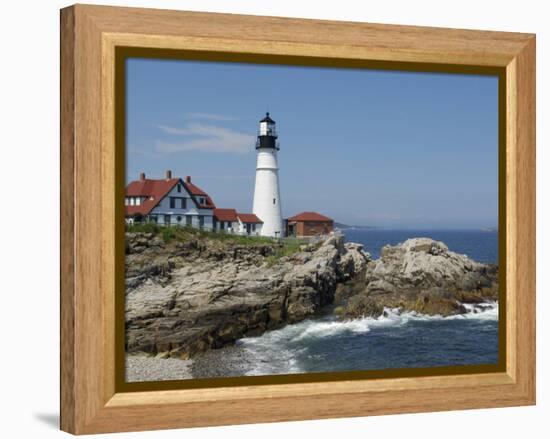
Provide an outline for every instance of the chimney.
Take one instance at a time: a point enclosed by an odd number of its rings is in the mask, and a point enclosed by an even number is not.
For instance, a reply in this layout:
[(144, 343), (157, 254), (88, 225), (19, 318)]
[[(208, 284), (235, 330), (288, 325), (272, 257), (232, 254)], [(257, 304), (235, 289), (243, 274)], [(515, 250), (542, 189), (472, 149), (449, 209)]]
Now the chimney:
[(187, 176), (186, 175), (185, 180), (187, 183), (191, 183), (191, 176)]
[(146, 176), (144, 172), (141, 172), (140, 175), (140, 180), (143, 181), (146, 179)]
[(167, 180), (172, 179), (172, 172), (171, 170), (167, 170), (166, 173), (166, 178)]

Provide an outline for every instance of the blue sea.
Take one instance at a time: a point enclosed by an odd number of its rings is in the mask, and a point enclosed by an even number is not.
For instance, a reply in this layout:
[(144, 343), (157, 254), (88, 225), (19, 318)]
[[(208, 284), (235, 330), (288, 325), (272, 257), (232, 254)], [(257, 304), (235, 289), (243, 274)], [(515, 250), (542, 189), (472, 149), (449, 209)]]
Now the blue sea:
[(473, 259), (479, 262), (498, 264), (498, 232), (493, 230), (489, 231), (479, 230), (401, 230), (379, 229), (347, 229), (343, 231), (347, 241), (360, 243), (364, 245), (365, 251), (369, 252), (374, 259), (380, 258), (380, 250), (383, 246), (388, 244), (393, 245), (403, 242), (408, 239), (418, 237), (426, 237), (443, 242), (448, 246), (450, 250), (460, 254), (464, 254)]
[[(296, 373), (321, 372), (465, 365), (496, 364), (498, 360), (498, 303), (486, 303), (482, 308), (467, 306), (468, 314), (448, 317), (428, 316), (388, 308), (384, 316), (344, 321), (337, 321), (329, 310), (324, 315), (276, 330), (267, 332), (257, 337), (249, 337), (238, 340), (235, 347), (227, 349), (223, 354), (223, 367), (219, 370), (209, 371), (210, 376), (266, 375)], [(481, 262), (498, 263), (498, 235), (497, 231), (436, 230), (432, 231), (418, 230), (347, 229), (345, 233), (347, 241), (362, 243), (374, 258), (379, 258), (380, 248), (387, 244), (396, 244), (412, 237), (428, 237), (445, 242), (451, 250)]]

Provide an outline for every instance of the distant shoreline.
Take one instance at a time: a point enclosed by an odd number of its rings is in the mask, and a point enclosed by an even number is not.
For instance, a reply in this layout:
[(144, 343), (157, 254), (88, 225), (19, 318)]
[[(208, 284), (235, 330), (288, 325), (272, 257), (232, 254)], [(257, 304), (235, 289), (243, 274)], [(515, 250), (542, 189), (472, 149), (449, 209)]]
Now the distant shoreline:
[(334, 228), (341, 231), (350, 230), (382, 231), (412, 231), (419, 232), (426, 231), (424, 232), (436, 231), (449, 231), (480, 232), (491, 232), (489, 233), (499, 232), (498, 227), (472, 227), (468, 228), (462, 227), (445, 227), (441, 228), (435, 227), (430, 228), (412, 227), (377, 226), (349, 225), (336, 222), (334, 224)]

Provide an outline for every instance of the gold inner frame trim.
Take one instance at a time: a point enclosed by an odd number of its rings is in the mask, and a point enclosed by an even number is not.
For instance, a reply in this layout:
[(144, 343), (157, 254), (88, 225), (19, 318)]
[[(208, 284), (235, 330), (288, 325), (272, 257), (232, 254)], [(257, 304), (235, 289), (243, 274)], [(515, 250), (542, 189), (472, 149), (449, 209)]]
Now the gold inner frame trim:
[[(314, 394), (331, 392), (327, 382), (350, 383), (347, 388), (350, 393), (388, 389), (389, 378), (393, 389), (429, 388), (436, 385), (445, 387), (445, 378), (451, 375), (463, 375), (455, 377), (451, 387), (456, 387), (458, 377), (467, 386), (508, 384), (515, 379), (514, 355), (515, 347), (515, 316), (507, 315), (514, 299), (507, 294), (513, 273), (513, 264), (506, 264), (515, 245), (507, 218), (507, 206), (513, 206), (514, 183), (507, 171), (507, 163), (514, 163), (513, 148), (507, 148), (507, 139), (515, 139), (514, 115), (509, 104), (515, 98), (512, 65), (507, 68), (483, 65), (439, 64), (431, 62), (405, 61), (400, 53), (397, 61), (376, 58), (376, 51), (351, 46), (333, 53), (322, 45), (299, 45), (304, 55), (286, 55), (289, 45), (293, 45), (293, 53), (298, 52), (292, 43), (253, 42), (259, 53), (241, 53), (238, 41), (205, 38), (140, 36), (124, 34), (104, 33), (102, 41), (102, 76), (103, 92), (102, 145), (103, 152), (102, 175), (104, 192), (115, 187), (115, 197), (107, 193), (102, 198), (105, 225), (102, 229), (103, 268), (107, 274), (102, 282), (105, 293), (105, 318), (115, 320), (114, 333), (105, 333), (105, 344), (114, 351), (115, 364), (109, 364), (107, 357), (103, 366), (110, 372), (105, 379), (118, 392), (108, 403), (113, 406), (124, 405), (126, 400), (124, 393), (162, 391), (162, 400), (173, 398), (181, 403), (181, 393), (169, 391), (183, 389), (195, 389), (193, 400), (210, 399), (219, 388), (232, 388), (232, 396), (237, 397), (241, 388), (243, 398), (251, 398), (251, 389), (258, 389), (258, 398), (274, 394), (273, 385), (265, 395), (258, 386), (277, 384), (276, 389), (286, 395), (286, 389), (292, 394), (292, 384), (308, 382)], [(499, 76), (499, 144), (498, 151), (499, 187), (499, 362), (491, 365), (456, 366), (260, 376), (129, 383), (125, 382), (124, 283), (124, 243), (125, 131), (125, 59), (142, 58), (188, 60), (344, 68), (486, 75)], [(154, 404), (155, 396), (149, 401), (145, 392), (143, 400)], [(335, 386), (334, 393), (342, 393), (342, 386)], [(419, 377), (413, 382), (407, 381), (408, 377)], [(109, 248), (109, 243), (115, 242), (115, 248)], [(343, 53), (351, 58), (342, 58)]]

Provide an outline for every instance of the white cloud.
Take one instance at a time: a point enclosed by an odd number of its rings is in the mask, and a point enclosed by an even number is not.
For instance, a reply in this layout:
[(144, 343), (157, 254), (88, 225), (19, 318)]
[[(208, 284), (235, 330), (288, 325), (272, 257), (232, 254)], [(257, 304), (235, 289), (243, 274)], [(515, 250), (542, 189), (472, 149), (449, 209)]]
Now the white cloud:
[(192, 129), (186, 128), (177, 128), (168, 126), (160, 125), (157, 127), (162, 131), (168, 134), (181, 135), (193, 135), (195, 134)]
[(240, 119), (235, 117), (222, 115), (213, 113), (193, 112), (184, 113), (184, 119), (200, 119), (216, 121), (235, 121)]
[(170, 153), (188, 151), (199, 151), (223, 153), (232, 153), (241, 154), (250, 152), (254, 150), (255, 135), (243, 133), (227, 128), (199, 123), (191, 123), (182, 128), (178, 128), (166, 126), (158, 126), (163, 132), (173, 135), (191, 137), (178, 142), (172, 142), (158, 141), (156, 145), (158, 151), (165, 153)]

